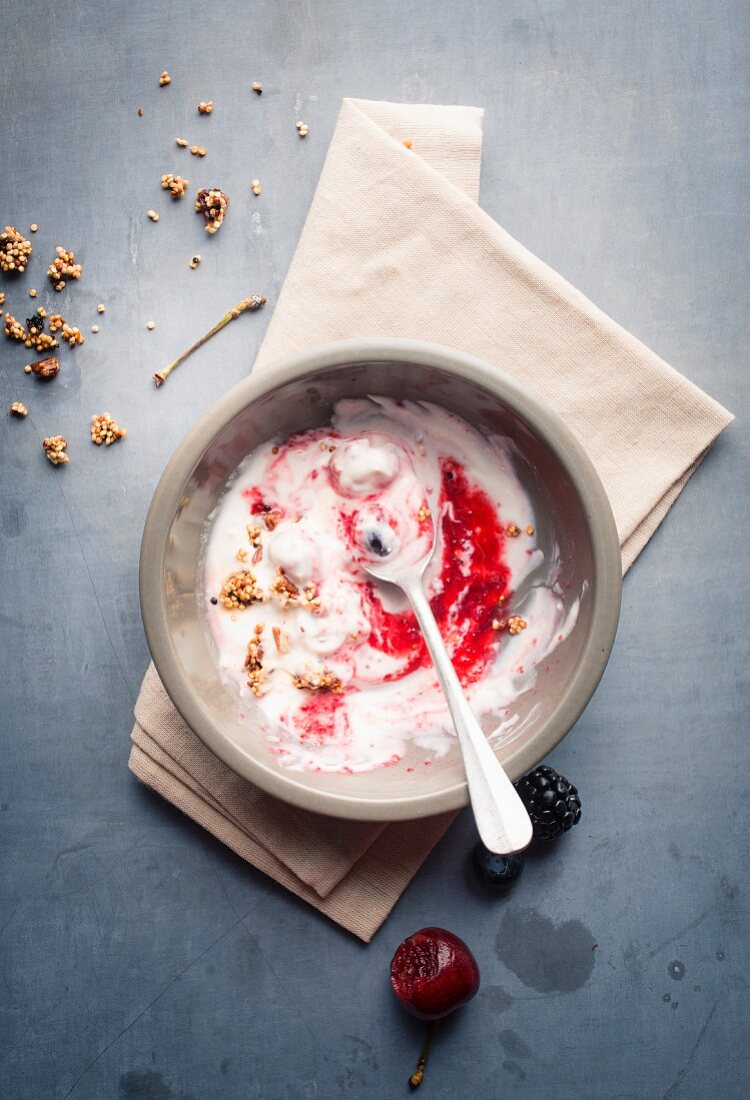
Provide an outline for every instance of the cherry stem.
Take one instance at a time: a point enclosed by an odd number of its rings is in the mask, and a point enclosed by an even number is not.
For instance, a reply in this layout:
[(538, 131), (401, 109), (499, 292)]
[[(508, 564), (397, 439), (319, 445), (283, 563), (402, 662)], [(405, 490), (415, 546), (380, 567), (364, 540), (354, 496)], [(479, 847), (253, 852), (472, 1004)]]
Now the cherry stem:
[(412, 1089), (416, 1089), (421, 1083), (424, 1077), (425, 1069), (430, 1049), (439, 1020), (435, 1019), (430, 1022), (426, 1038), (418, 1060), (416, 1071), (409, 1077), (409, 1084)]
[(256, 310), (262, 307), (266, 302), (266, 297), (255, 295), (241, 302), (227, 313), (212, 329), (198, 340), (180, 356), (169, 364), (164, 370), (153, 375), (153, 379), (158, 389), (164, 383), (171, 372), (184, 361), (187, 357), (204, 344), (227, 324), (247, 310)]

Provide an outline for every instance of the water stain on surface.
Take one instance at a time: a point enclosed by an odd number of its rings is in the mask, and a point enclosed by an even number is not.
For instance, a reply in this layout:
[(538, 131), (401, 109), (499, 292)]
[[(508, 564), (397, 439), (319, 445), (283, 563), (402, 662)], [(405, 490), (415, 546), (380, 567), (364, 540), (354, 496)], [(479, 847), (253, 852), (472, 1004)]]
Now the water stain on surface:
[(559, 992), (572, 992), (585, 984), (594, 969), (596, 953), (591, 950), (594, 936), (578, 919), (571, 919), (557, 924), (532, 909), (519, 909), (507, 912), (500, 926), (496, 941), (496, 953), (499, 960), (518, 977), (523, 984), (542, 993)]
[(527, 1058), (532, 1055), (532, 1051), (518, 1033), (511, 1029), (506, 1029), (501, 1032), (499, 1037), (502, 1046), (509, 1057), (517, 1059)]
[(197, 1100), (192, 1093), (175, 1093), (167, 1083), (161, 1073), (154, 1071), (143, 1071), (131, 1070), (120, 1076), (119, 1083), (119, 1095), (122, 1100)]
[(514, 1061), (510, 1060), (505, 1060), (503, 1063), (503, 1069), (507, 1072), (512, 1074), (522, 1081), (525, 1080), (526, 1074), (521, 1065)]
[(512, 1003), (513, 999), (501, 986), (490, 986), (485, 988), (481, 991), (483, 997), (494, 1011), (498, 1013), (504, 1012)]
[(667, 965), (667, 972), (672, 979), (678, 981), (682, 981), (686, 972), (685, 964), (679, 960), (674, 960)]

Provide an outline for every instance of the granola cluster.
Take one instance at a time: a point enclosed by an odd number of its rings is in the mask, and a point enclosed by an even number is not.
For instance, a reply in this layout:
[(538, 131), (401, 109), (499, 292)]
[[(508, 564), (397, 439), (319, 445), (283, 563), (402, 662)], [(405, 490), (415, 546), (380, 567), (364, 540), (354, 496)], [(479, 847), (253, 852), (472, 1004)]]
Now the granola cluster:
[(117, 424), (109, 412), (98, 415), (91, 415), (91, 441), (98, 446), (104, 445), (109, 446), (127, 435), (127, 430)]
[(224, 607), (230, 610), (239, 610), (244, 609), (256, 602), (263, 602), (264, 595), (254, 576), (250, 571), (244, 570), (230, 575), (225, 582), (220, 593), (219, 600)]
[(28, 414), (28, 409), (21, 401), (15, 401), (10, 405), (9, 414), (21, 418), (25, 418)]
[(257, 623), (254, 628), (254, 633), (248, 643), (244, 666), (247, 673), (247, 682), (253, 694), (259, 696), (262, 692), (262, 687), (265, 676), (265, 671), (262, 663), (264, 655), (264, 650), (261, 637), (264, 629), (264, 623)]
[(328, 690), (334, 693), (341, 693), (344, 688), (343, 680), (325, 668), (318, 672), (306, 672), (293, 675), (293, 683), (296, 688), (313, 691)]
[(161, 74), (159, 80), (159, 86), (162, 87), (171, 84), (171, 78), (169, 72), (165, 70)]
[(212, 235), (220, 228), (229, 204), (229, 198), (218, 188), (207, 189), (203, 188), (198, 193), (195, 205), (195, 210), (203, 215), (205, 222), (205, 231)]
[(25, 342), (28, 337), (28, 335), (23, 325), (7, 311), (4, 318), (4, 333), (7, 338), (26, 343)]
[(25, 366), (25, 373), (32, 373), (42, 380), (49, 380), (55, 377), (59, 373), (60, 367), (59, 361), (56, 357), (52, 356), (34, 362)]
[(61, 338), (67, 342), (71, 348), (78, 344), (83, 344), (85, 341), (80, 329), (75, 326), (70, 325), (64, 321), (61, 331)]
[(47, 459), (54, 465), (66, 464), (70, 461), (69, 457), (65, 452), (67, 445), (67, 440), (61, 435), (50, 437), (43, 439), (43, 446)]
[(206, 115), (212, 113), (214, 105), (212, 101), (201, 101), (198, 105), (198, 113)]
[(289, 607), (301, 607), (314, 612), (320, 608), (320, 600), (313, 585), (306, 586), (303, 591), (291, 581), (281, 568), (277, 568), (275, 576), (270, 588), (270, 593), (282, 609)]
[(80, 278), (82, 271), (82, 266), (75, 262), (75, 256), (73, 252), (57, 245), (56, 250), (56, 259), (52, 261), (47, 271), (48, 277), (52, 283), (54, 290), (60, 292), (65, 286), (68, 279), (75, 280)]
[(32, 348), (39, 352), (45, 351), (57, 347), (58, 343), (54, 337), (44, 331), (45, 325), (45, 315), (40, 309), (31, 317), (26, 319), (26, 324), (27, 336), (24, 342), (27, 348)]
[(178, 199), (183, 197), (189, 185), (189, 181), (177, 175), (167, 174), (161, 175), (161, 188), (168, 190), (173, 199)]
[(508, 631), (510, 635), (515, 635), (527, 628), (527, 622), (520, 616), (514, 615), (509, 617), (508, 622)]
[(32, 245), (14, 226), (6, 226), (0, 236), (0, 268), (6, 273), (10, 272), (23, 273), (26, 268), (32, 252)]

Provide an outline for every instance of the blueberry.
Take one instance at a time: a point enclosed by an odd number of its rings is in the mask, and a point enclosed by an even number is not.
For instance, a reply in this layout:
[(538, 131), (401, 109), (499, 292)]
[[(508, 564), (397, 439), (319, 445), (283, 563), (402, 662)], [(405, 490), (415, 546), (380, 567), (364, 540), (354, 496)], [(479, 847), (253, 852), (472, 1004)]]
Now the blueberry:
[(518, 878), (524, 866), (525, 858), (524, 853), (518, 853), (510, 855), (499, 855), (491, 852), (480, 840), (473, 850), (473, 863), (478, 879), (483, 885), (498, 890), (506, 890)]

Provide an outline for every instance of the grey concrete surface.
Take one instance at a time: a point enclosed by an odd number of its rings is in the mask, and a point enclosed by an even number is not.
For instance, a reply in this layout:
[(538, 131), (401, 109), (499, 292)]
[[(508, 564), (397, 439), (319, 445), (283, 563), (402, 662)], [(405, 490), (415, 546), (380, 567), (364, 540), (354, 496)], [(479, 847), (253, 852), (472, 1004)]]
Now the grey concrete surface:
[[(398, 1010), (387, 985), (387, 963), (400, 938), (428, 922), (448, 926), (472, 944), (483, 971), (481, 996), (443, 1026), (421, 1095), (448, 1100), (740, 1097), (748, 1088), (748, 507), (748, 203), (748, 7), (737, 0), (612, 0), (410, 0), (288, 0), (278, 3), (6, 0), (2, 7), (0, 223), (39, 224), (31, 267), (16, 287), (2, 279), (11, 312), (27, 317), (29, 286), (83, 327), (87, 340), (46, 388), (22, 374), (25, 352), (1, 342), (0, 400), (25, 399), (29, 421), (0, 418), (1, 628), (0, 1096), (14, 1100), (334, 1099), (403, 1096), (422, 1031)], [(371, 946), (364, 947), (254, 872), (132, 779), (126, 769), (132, 706), (147, 659), (137, 600), (137, 553), (144, 514), (162, 466), (194, 418), (249, 369), (299, 236), (342, 96), (482, 104), (487, 110), (481, 203), (509, 230), (684, 373), (741, 416), (708, 457), (625, 583), (622, 623), (611, 663), (592, 705), (552, 759), (583, 792), (584, 820), (559, 846), (531, 859), (513, 895), (499, 901), (477, 891), (465, 866), (474, 831), (465, 814), (431, 857)], [(196, 216), (158, 189), (163, 171), (182, 171), (197, 186), (219, 184), (234, 199), (226, 226), (210, 241)], [(148, 378), (247, 292), (270, 297), (265, 314), (242, 317), (157, 393)], [(85, 266), (81, 283), (55, 297), (42, 274), (57, 243), (75, 249)], [(126, 443), (101, 452), (87, 441), (89, 415), (106, 408), (129, 427)], [(56, 471), (42, 457), (40, 437), (58, 431), (70, 439), (71, 465)], [(177, 134), (210, 149), (202, 162), (173, 146)], [(199, 119), (195, 105), (210, 97), (214, 115)], [(304, 143), (293, 130), (299, 116), (311, 127)], [(257, 175), (265, 189), (256, 201), (247, 186)], [(195, 250), (205, 258), (196, 272), (186, 262)], [(156, 86), (164, 67), (174, 82)]]

